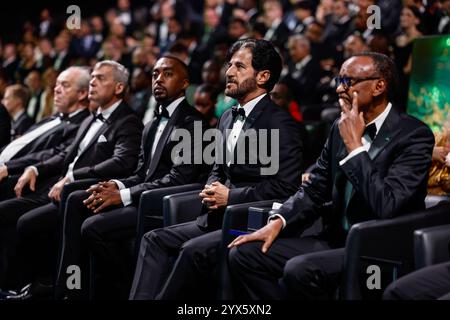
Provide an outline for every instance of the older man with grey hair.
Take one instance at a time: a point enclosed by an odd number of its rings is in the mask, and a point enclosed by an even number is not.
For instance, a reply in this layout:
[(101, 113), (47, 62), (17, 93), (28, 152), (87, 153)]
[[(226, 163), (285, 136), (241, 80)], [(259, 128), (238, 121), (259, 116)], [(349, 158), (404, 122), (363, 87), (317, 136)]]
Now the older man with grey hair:
[[(23, 284), (51, 274), (56, 253), (56, 232), (58, 211), (64, 211), (65, 205), (69, 192), (61, 192), (66, 187), (68, 191), (87, 188), (86, 178), (90, 183), (129, 176), (136, 168), (140, 146), (142, 124), (138, 118), (122, 99), (126, 91), (129, 73), (125, 67), (114, 61), (106, 60), (96, 64), (91, 74), (88, 97), (90, 101), (99, 106), (96, 113), (85, 119), (79, 128), (74, 142), (67, 148), (47, 160), (41, 161), (27, 168), (16, 184), (15, 191), (17, 197), (0, 203), (0, 228), (8, 226), (17, 228), (18, 244), (18, 254), (23, 260), (21, 271)], [(12, 298), (30, 298), (43, 291), (47, 294), (51, 294), (42, 283), (36, 282), (34, 286), (29, 286), (22, 292)], [(9, 216), (4, 218), (4, 213)]]
[(90, 114), (87, 108), (88, 102), (87, 98), (90, 78), (90, 74), (88, 68), (78, 67), (70, 67), (61, 73), (57, 79), (54, 91), (54, 103), (57, 113), (53, 116), (45, 119), (36, 124), (21, 137), (8, 144), (0, 153), (0, 196), (0, 200), (5, 200), (14, 197), (14, 186), (17, 182), (19, 175), (29, 166), (40, 161), (50, 158), (64, 149), (72, 143), (74, 139), (79, 126), (84, 119)]

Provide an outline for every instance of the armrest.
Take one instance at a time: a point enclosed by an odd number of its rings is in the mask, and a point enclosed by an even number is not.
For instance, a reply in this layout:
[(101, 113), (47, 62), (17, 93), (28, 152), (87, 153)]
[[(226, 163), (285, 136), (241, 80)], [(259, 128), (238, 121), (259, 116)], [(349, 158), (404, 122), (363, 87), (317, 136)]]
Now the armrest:
[(196, 190), (171, 195), (163, 197), (163, 215), (164, 227), (168, 226), (191, 221), (197, 218), (201, 214), (202, 206), (202, 202), (200, 196), (198, 195), (202, 190), (201, 188)]
[(269, 206), (265, 207), (251, 207), (248, 209), (248, 213), (247, 226), (246, 228), (248, 232), (252, 232), (257, 230), (263, 227), (267, 222), (268, 216), (277, 211), (273, 210), (272, 211), (272, 206)]
[(450, 261), (450, 224), (417, 230), (414, 233), (414, 245), (415, 267), (417, 269), (443, 262)]
[[(238, 233), (238, 234), (251, 232), (253, 230), (248, 230), (249, 217), (256, 221), (256, 224), (251, 227), (256, 228), (260, 228), (266, 224), (267, 220), (264, 220), (264, 216), (268, 214), (273, 203), (276, 202), (280, 202), (280, 200), (268, 200), (232, 205), (228, 206), (225, 211), (224, 215), (224, 219), (222, 227), (223, 235), (233, 233)], [(251, 216), (249, 216), (250, 208), (252, 208), (252, 212)]]
[(360, 275), (366, 271), (363, 265), (369, 265), (374, 264), (379, 266), (383, 271), (392, 270), (393, 281), (397, 278), (397, 275), (402, 275), (410, 272), (414, 270), (413, 234), (415, 229), (445, 224), (450, 222), (450, 216), (448, 213), (450, 209), (450, 202), (442, 202), (438, 205), (420, 212), (391, 219), (367, 221), (353, 225), (347, 237), (344, 265), (345, 264), (344, 284), (342, 293), (345, 299), (362, 299), (361, 289), (363, 284), (365, 286), (368, 274), (365, 275), (365, 280), (360, 284)]
[(142, 193), (140, 198), (138, 212), (138, 214), (136, 244), (135, 243), (136, 250), (139, 250), (141, 239), (146, 230), (146, 227), (153, 228), (163, 227), (163, 198), (168, 195), (194, 190), (201, 189), (203, 185), (199, 183), (192, 183), (194, 184), (189, 184), (149, 190)]
[[(219, 258), (218, 277), (218, 299), (223, 300), (228, 300), (232, 298), (232, 290), (230, 284), (228, 269), (228, 250), (227, 246), (235, 236), (247, 233), (247, 224), (249, 217), (249, 211), (252, 210), (253, 214), (259, 214), (263, 215), (268, 214), (273, 203), (274, 202), (280, 202), (280, 200), (267, 200), (263, 201), (231, 205), (226, 207), (222, 228), (222, 237), (220, 246), (218, 260)], [(258, 222), (263, 222), (263, 217), (257, 217)], [(261, 227), (266, 224), (266, 219)]]

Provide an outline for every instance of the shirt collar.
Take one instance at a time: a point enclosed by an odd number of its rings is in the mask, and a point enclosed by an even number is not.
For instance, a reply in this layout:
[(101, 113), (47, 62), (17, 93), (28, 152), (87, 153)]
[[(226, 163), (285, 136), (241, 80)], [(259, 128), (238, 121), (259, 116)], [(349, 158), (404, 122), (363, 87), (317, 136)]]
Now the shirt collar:
[[(170, 118), (178, 106), (185, 98), (185, 96), (181, 96), (183, 97), (178, 98), (170, 103), (166, 108), (168, 112)], [(160, 107), (160, 112), (161, 110), (161, 105)]]
[(392, 107), (392, 103), (391, 105), (390, 101), (382, 113), (379, 114), (376, 118), (366, 125), (366, 127), (374, 123), (376, 127), (376, 133), (377, 135), (379, 131), (384, 122), (388, 115)]
[(97, 111), (97, 115), (98, 114), (101, 112), (103, 117), (105, 120), (109, 118), (114, 111), (115, 111), (122, 101), (122, 99), (121, 99), (115, 103), (105, 110), (99, 111), (103, 108), (100, 107)]
[(247, 118), (256, 105), (267, 93), (264, 93), (251, 100), (244, 105), (245, 106), (238, 105), (239, 108), (244, 108), (245, 114)]

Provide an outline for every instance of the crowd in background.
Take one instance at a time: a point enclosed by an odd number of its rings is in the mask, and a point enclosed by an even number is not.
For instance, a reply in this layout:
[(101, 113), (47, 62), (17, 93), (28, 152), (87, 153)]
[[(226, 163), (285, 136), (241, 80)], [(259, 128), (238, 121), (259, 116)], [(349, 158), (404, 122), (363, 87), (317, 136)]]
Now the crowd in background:
[[(132, 0), (118, 0), (114, 7), (104, 7), (104, 15), (82, 16), (80, 28), (71, 30), (66, 27), (67, 15), (54, 16), (50, 7), (33, 16), (23, 25), (22, 39), (16, 42), (2, 41), (0, 48), (0, 97), (4, 96), (6, 87), (13, 84), (24, 84), (28, 89), (30, 98), (25, 111), (34, 122), (53, 114), (53, 90), (58, 73), (72, 65), (94, 66), (96, 62), (106, 59), (118, 61), (129, 69), (131, 77), (127, 101), (145, 123), (151, 120), (156, 103), (151, 94), (151, 70), (158, 57), (166, 51), (176, 55), (189, 66), (190, 86), (187, 93), (188, 101), (208, 117), (209, 123), (213, 126), (224, 110), (236, 104), (234, 100), (224, 95), (225, 56), (230, 45), (238, 39), (250, 37), (267, 39), (276, 45), (284, 60), (282, 79), (271, 95), (299, 121), (322, 121), (329, 123), (339, 115), (334, 79), (343, 60), (357, 52), (372, 51), (388, 54), (396, 61), (400, 76), (396, 107), (405, 111), (414, 39), (426, 35), (450, 33), (450, 0), (315, 0), (309, 1), (289, 0), (189, 0), (185, 1), (165, 0), (148, 1), (145, 5), (134, 5)], [(366, 9), (375, 3), (380, 9), (380, 30), (367, 27), (374, 22), (373, 12)]]

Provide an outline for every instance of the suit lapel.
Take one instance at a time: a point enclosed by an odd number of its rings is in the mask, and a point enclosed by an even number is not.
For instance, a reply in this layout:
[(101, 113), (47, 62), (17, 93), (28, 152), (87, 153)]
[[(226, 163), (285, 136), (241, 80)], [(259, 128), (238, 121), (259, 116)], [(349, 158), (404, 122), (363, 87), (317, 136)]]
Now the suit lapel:
[(270, 102), (267, 93), (266, 96), (259, 101), (247, 117), (245, 121), (239, 136), (238, 141), (241, 136), (248, 128), (252, 127), (255, 121), (260, 115), (263, 111), (268, 103)]
[[(105, 120), (99, 129), (86, 146), (80, 153), (80, 157), (95, 143), (97, 143), (98, 138), (104, 133), (105, 133), (110, 126), (110, 125), (114, 123), (114, 121), (117, 116), (121, 111), (123, 107), (123, 106), (122, 102), (117, 108), (110, 116), (107, 120)], [(87, 131), (83, 134), (82, 140), (87, 132)], [(90, 127), (90, 126), (87, 129), (88, 131)], [(91, 121), (90, 125), (93, 123)]]
[(81, 152), (80, 154), (80, 158), (94, 143), (96, 143), (99, 137), (109, 128), (110, 124), (109, 122), (104, 122), (100, 128), (99, 129), (86, 146)]
[(372, 143), (370, 148), (368, 152), (371, 160), (375, 160), (378, 155), (399, 132), (397, 126), (399, 119), (399, 115), (397, 111), (392, 107), (382, 126), (379, 131), (379, 132)]
[[(398, 112), (392, 106), (391, 109), (383, 124), (371, 145), (368, 153), (369, 157), (373, 162), (380, 153), (397, 134), (398, 134), (399, 130), (396, 130), (399, 119)], [(349, 203), (350, 203), (355, 193), (355, 188), (352, 188)]]
[[(186, 100), (183, 100), (178, 106), (175, 111), (170, 118), (163, 131), (156, 147), (153, 157), (150, 155), (149, 160), (150, 158), (150, 165), (148, 169), (146, 177), (152, 176), (160, 160), (162, 153), (167, 141), (171, 134), (181, 114), (184, 114), (183, 110), (186, 106)], [(148, 151), (151, 153), (151, 150)]]
[[(245, 133), (248, 129), (253, 127), (254, 123), (256, 120), (264, 110), (268, 102), (269, 103), (270, 102), (267, 93), (266, 96), (259, 101), (255, 106), (248, 116), (246, 118), (241, 131), (240, 131), (236, 144), (237, 145), (242, 142), (243, 137)], [(237, 147), (236, 147), (234, 149), (234, 157), (236, 157)]]

